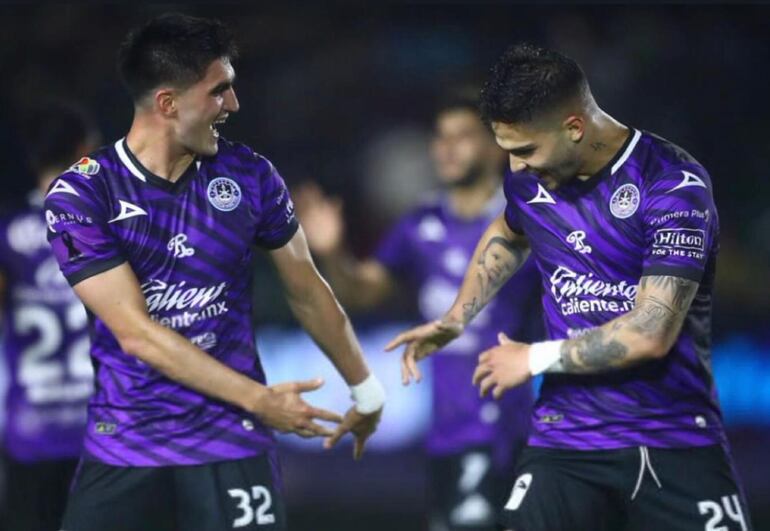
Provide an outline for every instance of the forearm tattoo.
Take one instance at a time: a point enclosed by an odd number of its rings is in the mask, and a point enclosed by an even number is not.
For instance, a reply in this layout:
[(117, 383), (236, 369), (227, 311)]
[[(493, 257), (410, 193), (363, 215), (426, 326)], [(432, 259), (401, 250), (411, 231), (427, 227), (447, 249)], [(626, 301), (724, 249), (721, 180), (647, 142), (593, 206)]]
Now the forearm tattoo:
[(581, 337), (563, 342), (561, 350), (561, 362), (564, 372), (577, 373), (591, 373), (628, 365), (642, 360), (632, 357), (632, 347), (635, 338), (656, 339), (666, 342), (673, 339), (672, 335), (677, 334), (698, 288), (698, 283), (677, 277), (665, 276), (647, 276), (640, 280), (640, 296), (633, 310), (603, 326), (590, 330)]
[(526, 247), (516, 244), (500, 236), (494, 236), (487, 242), (476, 263), (478, 267), (476, 275), (479, 289), (479, 297), (474, 297), (471, 302), (463, 305), (463, 317), (466, 323), (473, 319), (521, 265), (526, 257)]
[(561, 360), (564, 371), (570, 373), (593, 372), (597, 370), (611, 367), (628, 355), (628, 348), (622, 343), (612, 338), (612, 331), (606, 337), (603, 328), (599, 327), (590, 331), (578, 339), (564, 342), (561, 348)]

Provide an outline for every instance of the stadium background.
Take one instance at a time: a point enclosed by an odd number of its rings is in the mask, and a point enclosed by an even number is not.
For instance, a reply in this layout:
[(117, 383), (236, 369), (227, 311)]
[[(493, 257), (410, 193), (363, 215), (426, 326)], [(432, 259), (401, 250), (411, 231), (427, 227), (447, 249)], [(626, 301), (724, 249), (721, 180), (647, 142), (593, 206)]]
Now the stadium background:
[[(714, 325), (714, 366), (738, 468), (743, 476), (757, 530), (770, 529), (770, 282), (770, 188), (766, 157), (770, 150), (768, 95), (770, 41), (766, 29), (769, 11), (766, 6), (622, 6), (618, 5), (568, 6), (397, 4), (274, 5), (267, 7), (229, 3), (138, 7), (128, 4), (95, 5), (2, 5), (0, 15), (0, 200), (15, 201), (32, 185), (18, 133), (27, 108), (51, 96), (80, 99), (94, 114), (107, 142), (124, 134), (131, 120), (131, 106), (115, 75), (114, 62), (118, 42), (130, 27), (155, 14), (171, 10), (222, 18), (236, 31), (241, 51), (236, 86), (242, 109), (221, 131), (224, 136), (246, 142), (271, 159), (292, 186), (311, 179), (345, 200), (351, 247), (360, 256), (370, 251), (390, 222), (434, 186), (427, 150), (433, 105), (446, 88), (480, 79), (508, 44), (523, 39), (555, 47), (577, 59), (586, 70), (599, 104), (622, 122), (658, 133), (689, 149), (712, 173), (722, 229)], [(349, 446), (327, 454), (294, 438), (284, 440), (283, 461), (293, 530), (421, 530), (421, 509), (425, 495), (420, 439), (430, 414), (428, 385), (400, 389), (396, 356), (382, 354), (383, 342), (414, 317), (408, 297), (380, 313), (354, 316), (371, 361), (388, 386), (391, 396), (383, 425), (363, 463), (352, 463)], [(255, 295), (262, 353), (271, 382), (328, 373), (327, 387), (313, 398), (320, 404), (342, 406), (347, 403), (346, 389), (291, 321), (268, 265), (262, 259), (255, 267)]]

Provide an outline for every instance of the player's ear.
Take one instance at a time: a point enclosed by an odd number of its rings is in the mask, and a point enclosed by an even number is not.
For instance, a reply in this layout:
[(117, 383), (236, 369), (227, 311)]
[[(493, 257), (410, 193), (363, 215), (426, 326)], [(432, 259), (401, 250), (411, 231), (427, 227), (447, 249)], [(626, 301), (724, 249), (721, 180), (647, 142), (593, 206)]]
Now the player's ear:
[(579, 115), (569, 115), (562, 123), (564, 130), (571, 141), (576, 143), (581, 141), (585, 132), (585, 118)]
[(171, 89), (164, 88), (156, 91), (154, 97), (156, 107), (163, 116), (170, 117), (176, 114), (177, 109), (176, 104), (175, 92)]

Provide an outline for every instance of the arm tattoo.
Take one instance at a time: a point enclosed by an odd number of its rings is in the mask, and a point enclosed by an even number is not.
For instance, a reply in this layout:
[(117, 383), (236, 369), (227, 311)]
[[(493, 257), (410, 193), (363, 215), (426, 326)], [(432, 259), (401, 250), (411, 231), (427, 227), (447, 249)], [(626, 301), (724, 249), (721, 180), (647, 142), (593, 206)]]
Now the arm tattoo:
[(501, 287), (513, 274), (523, 262), (526, 255), (526, 250), (502, 237), (494, 235), (487, 243), (476, 262), (479, 267), (477, 277), (480, 289), (480, 298), (475, 298), (469, 303), (463, 304), (463, 316), (466, 323), (475, 317)]
[(600, 327), (590, 331), (580, 338), (576, 340), (563, 343), (561, 349), (561, 362), (565, 371), (570, 373), (593, 372), (597, 369), (609, 368), (627, 356), (628, 352), (626, 345), (612, 338), (605, 339), (604, 331)]
[[(590, 373), (627, 365), (642, 360), (640, 356), (631, 357), (629, 345), (633, 345), (634, 336), (650, 340), (659, 340), (666, 343), (672, 340), (672, 336), (678, 333), (698, 288), (698, 283), (685, 279), (669, 276), (649, 276), (641, 278), (640, 285), (641, 289), (640, 296), (634, 309), (603, 326), (591, 330), (581, 337), (563, 342), (561, 350), (561, 362), (564, 372), (575, 373)], [(634, 335), (623, 337), (619, 335), (628, 332)]]
[(474, 297), (472, 301), (468, 303), (463, 304), (463, 319), (465, 323), (469, 322), (481, 310), (481, 306), (479, 305), (477, 297)]
[(628, 322), (630, 329), (646, 337), (650, 338), (654, 337), (662, 332), (666, 335), (674, 328), (675, 320), (677, 313), (672, 307), (654, 296), (648, 296), (631, 312), (628, 315)]
[(670, 295), (672, 308), (677, 314), (689, 308), (689, 305), (698, 287), (698, 283), (683, 278), (670, 276), (646, 276), (641, 278), (641, 286), (643, 291), (649, 286), (664, 291)]

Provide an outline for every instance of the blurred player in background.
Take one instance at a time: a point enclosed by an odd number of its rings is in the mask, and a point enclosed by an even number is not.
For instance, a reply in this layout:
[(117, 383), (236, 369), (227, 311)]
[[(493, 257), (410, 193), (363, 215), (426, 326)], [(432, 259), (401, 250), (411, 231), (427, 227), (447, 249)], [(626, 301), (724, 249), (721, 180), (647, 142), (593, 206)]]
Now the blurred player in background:
[[(530, 438), (517, 465), (517, 479), (501, 514), (501, 525), (514, 531), (635, 530), (699, 531), (751, 529), (750, 517), (730, 457), (710, 365), (712, 291), (720, 228), (709, 173), (683, 149), (659, 137), (621, 124), (598, 108), (582, 70), (574, 61), (558, 53), (528, 45), (511, 47), (494, 67), (482, 93), (482, 114), (492, 125), (498, 144), (508, 152), (513, 173), (505, 178), (507, 208), (482, 236), (453, 308), (441, 319), (400, 335), (388, 347), (406, 343), (403, 362), (409, 378), (418, 374), (415, 362), (458, 336), (515, 272), (530, 249), (543, 276), (547, 334), (552, 340), (528, 345), (500, 335), (500, 345), (481, 353), (474, 380), (482, 392), (499, 396), (545, 371), (546, 375), (535, 410)], [(493, 245), (505, 249), (500, 267), (489, 269), (484, 258)]]
[(3, 438), (6, 478), (6, 529), (14, 531), (58, 531), (66, 500), (66, 494), (80, 453), (86, 420), (86, 405), (93, 388), (93, 373), (89, 355), (86, 311), (62, 275), (52, 251), (46, 240), (46, 223), (43, 206), (44, 194), (53, 179), (98, 145), (98, 132), (81, 109), (67, 103), (57, 102), (41, 106), (26, 118), (24, 139), (30, 165), (36, 176), (36, 187), (22, 204), (9, 209), (0, 219), (0, 289), (2, 293), (2, 351), (5, 356), (9, 375), (9, 387), (6, 399), (6, 426)]
[[(63, 524), (65, 531), (211, 531), (237, 529), (286, 530), (286, 522), (272, 428), (306, 437), (325, 437), (328, 448), (349, 430), (355, 434), (354, 456), (360, 457), (366, 440), (375, 431), (385, 399), (382, 387), (368, 369), (348, 319), (313, 264), (284, 183), (273, 164), (246, 146), (221, 139), (218, 129), (240, 107), (234, 89), (234, 39), (220, 22), (181, 15), (164, 15), (131, 32), (119, 51), (119, 69), (135, 105), (133, 122), (126, 137), (93, 153), (87, 162), (60, 176), (49, 189), (45, 202), (49, 238), (64, 275), (90, 311), (97, 388), (90, 405), (83, 460), (75, 478)], [(345, 416), (312, 407), (300, 395), (321, 386), (320, 379), (267, 386), (256, 350), (251, 314), (250, 267), (254, 244), (267, 250), (282, 280), (293, 312), (350, 385), (354, 403)], [(336, 431), (317, 423), (318, 419), (340, 423)]]
[[(317, 187), (306, 186), (296, 195), (298, 214), (305, 227), (311, 249), (342, 302), (349, 308), (369, 309), (378, 306), (404, 286), (416, 294), (421, 315), (426, 319), (438, 319), (451, 305), (475, 246), (487, 226), (502, 212), (505, 202), (500, 180), (505, 163), (505, 153), (496, 145), (490, 129), (479, 118), (477, 92), (458, 91), (443, 101), (437, 110), (431, 154), (443, 191), (402, 218), (380, 243), (374, 257), (359, 262), (347, 250), (344, 239), (344, 224), (340, 201), (323, 196)], [(540, 328), (538, 277), (532, 264), (527, 264), (517, 279), (507, 284), (500, 297), (483, 312), (467, 330), (462, 340), (449, 345), (433, 358), (433, 417), (425, 448), (430, 456), (430, 530), (488, 530), (494, 527), (497, 504), (510, 478), (501, 474), (526, 439), (532, 400), (530, 385), (522, 385), (499, 402), (480, 396), (470, 382), (479, 352), (496, 344), (500, 329), (517, 338), (541, 339), (531, 335)]]

